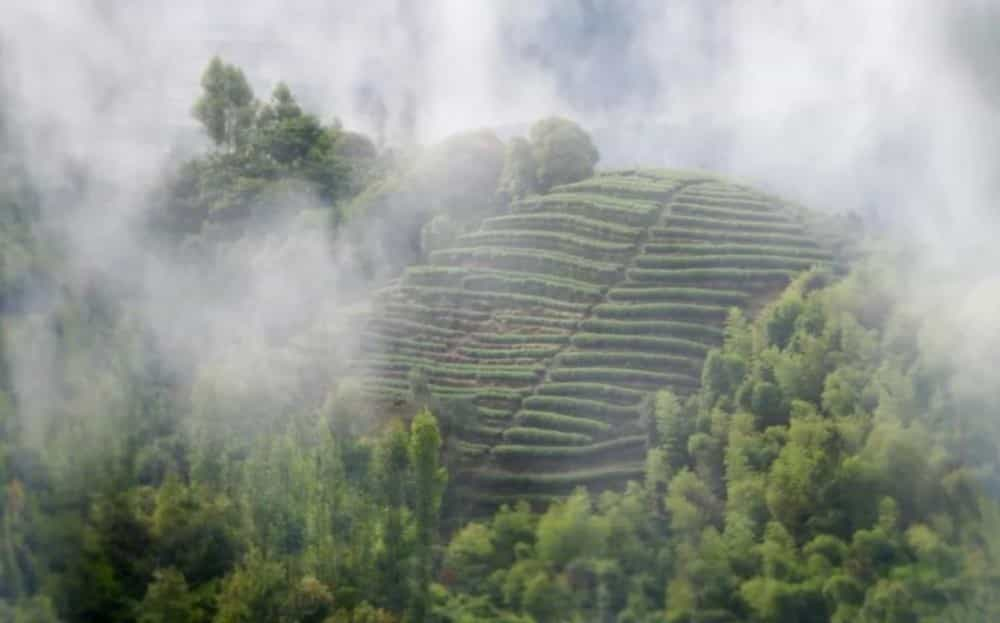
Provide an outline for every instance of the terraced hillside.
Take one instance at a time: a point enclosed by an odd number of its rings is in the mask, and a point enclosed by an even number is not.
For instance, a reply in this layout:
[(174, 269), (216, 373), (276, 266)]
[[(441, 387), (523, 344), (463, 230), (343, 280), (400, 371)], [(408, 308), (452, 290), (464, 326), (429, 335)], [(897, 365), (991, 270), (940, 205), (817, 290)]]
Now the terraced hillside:
[(479, 409), (478, 421), (462, 423), (460, 447), (464, 465), (456, 477), (463, 494), (491, 504), (515, 497), (560, 496), (580, 484), (596, 487), (615, 486), (642, 473), (647, 438), (640, 419), (654, 390), (669, 388), (683, 397), (697, 388), (706, 351), (721, 343), (725, 316), (732, 306), (757, 308), (799, 272), (831, 259), (792, 210), (769, 196), (701, 174), (640, 171), (606, 173), (513, 204), (511, 214), (485, 220), (478, 231), (462, 236), (454, 247), (432, 253), (429, 264), (408, 269), (397, 284), (383, 291), (363, 337), (365, 353), (357, 363), (365, 391), (375, 397), (402, 400), (408, 395), (410, 370), (421, 367), (436, 396), (467, 396)]

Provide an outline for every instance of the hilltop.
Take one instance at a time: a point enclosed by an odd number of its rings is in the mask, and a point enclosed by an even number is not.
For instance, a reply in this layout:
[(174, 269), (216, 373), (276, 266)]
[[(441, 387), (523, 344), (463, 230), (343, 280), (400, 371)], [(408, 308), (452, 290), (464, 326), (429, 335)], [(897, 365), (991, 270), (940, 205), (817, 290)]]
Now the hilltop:
[(411, 401), (412, 376), (436, 398), (476, 408), (456, 409), (453, 446), (459, 455), (458, 494), (489, 504), (528, 498), (545, 501), (583, 485), (600, 490), (642, 477), (649, 434), (651, 393), (666, 388), (683, 398), (698, 389), (706, 353), (721, 345), (725, 320), (733, 307), (754, 314), (801, 272), (832, 263), (833, 255), (809, 229), (805, 212), (771, 196), (708, 174), (642, 169), (607, 172), (511, 203), (510, 213), (485, 219), (479, 228), (430, 253), (428, 264), (409, 267), (397, 282), (381, 291), (362, 338), (364, 353), (356, 363), (364, 393), (382, 401)]

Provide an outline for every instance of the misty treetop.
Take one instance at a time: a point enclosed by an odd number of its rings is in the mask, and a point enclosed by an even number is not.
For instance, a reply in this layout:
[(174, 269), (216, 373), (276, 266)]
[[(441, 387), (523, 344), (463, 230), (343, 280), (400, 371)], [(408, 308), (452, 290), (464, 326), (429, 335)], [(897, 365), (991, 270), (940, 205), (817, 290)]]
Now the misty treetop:
[(328, 125), (303, 110), (286, 84), (278, 83), (267, 101), (258, 100), (241, 69), (214, 57), (202, 75), (202, 92), (191, 111), (215, 146), (208, 155), (185, 162), (177, 169), (161, 194), (162, 209), (152, 217), (157, 228), (176, 239), (233, 240), (256, 223), (267, 223), (296, 205), (326, 213), (332, 238), (351, 247), (359, 271), (374, 280), (391, 276), (475, 226), (482, 218), (504, 212), (510, 199), (545, 190), (551, 185), (581, 180), (592, 174), (598, 155), (588, 135), (573, 122), (555, 117), (539, 121), (530, 129), (531, 142), (516, 137), (506, 147), (491, 129), (458, 133), (428, 147), (377, 145), (364, 134), (345, 130), (337, 119)]

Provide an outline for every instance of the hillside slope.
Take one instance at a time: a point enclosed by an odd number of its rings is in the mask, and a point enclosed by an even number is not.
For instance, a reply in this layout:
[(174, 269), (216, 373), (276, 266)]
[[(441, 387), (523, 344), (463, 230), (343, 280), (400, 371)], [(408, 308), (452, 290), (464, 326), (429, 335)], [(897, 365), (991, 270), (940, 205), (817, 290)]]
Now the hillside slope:
[(799, 214), (773, 197), (701, 173), (638, 170), (604, 174), (514, 203), (510, 214), (485, 220), (479, 230), (460, 237), (453, 247), (432, 253), (429, 264), (408, 269), (398, 283), (381, 292), (363, 338), (365, 352), (356, 364), (366, 393), (379, 398), (402, 400), (409, 396), (409, 371), (422, 368), (432, 393), (440, 397), (467, 397), (478, 409), (477, 421), (462, 421), (457, 428), (463, 469), (456, 475), (463, 494), (490, 504), (522, 497), (545, 499), (566, 493), (576, 486), (611, 487), (642, 475), (647, 436), (643, 421), (652, 391), (668, 387), (682, 397), (697, 389), (706, 352), (721, 344), (725, 318), (731, 307), (756, 309), (802, 271), (831, 260), (830, 254), (808, 231)]

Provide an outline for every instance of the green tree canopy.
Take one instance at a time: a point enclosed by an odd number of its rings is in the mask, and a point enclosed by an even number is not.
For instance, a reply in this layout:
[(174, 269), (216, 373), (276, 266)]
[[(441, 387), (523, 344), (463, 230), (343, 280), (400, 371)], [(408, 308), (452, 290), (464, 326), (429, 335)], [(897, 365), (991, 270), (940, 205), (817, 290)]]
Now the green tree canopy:
[(537, 168), (536, 174), (538, 189), (545, 191), (554, 186), (579, 181), (593, 175), (594, 167), (599, 159), (599, 154), (590, 137), (579, 125), (567, 119), (556, 117), (550, 117), (536, 122), (529, 131), (533, 155)]

